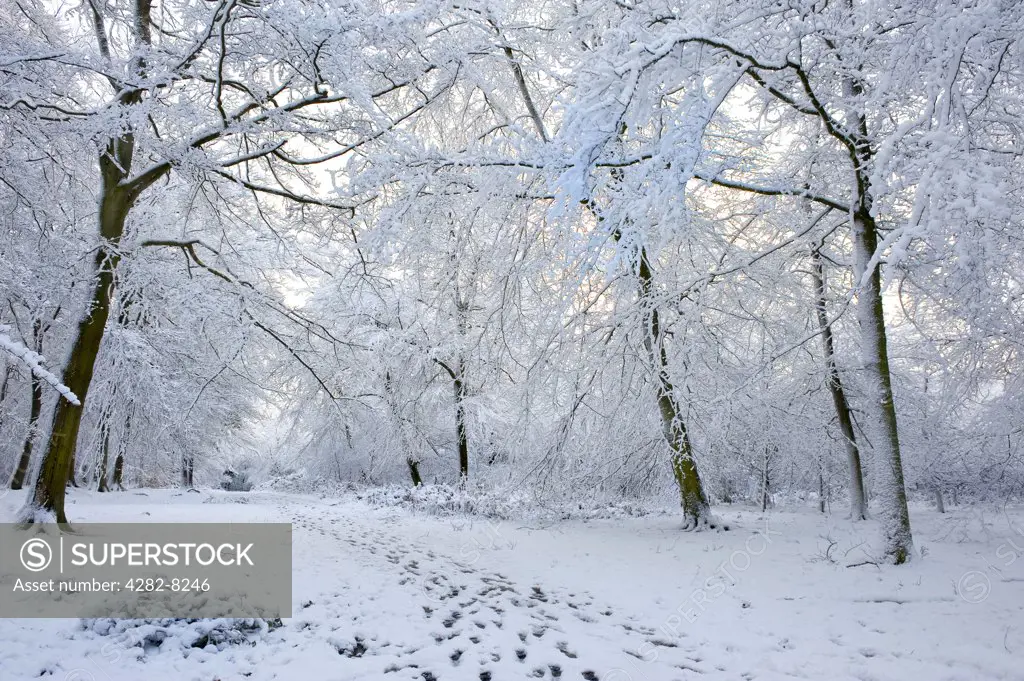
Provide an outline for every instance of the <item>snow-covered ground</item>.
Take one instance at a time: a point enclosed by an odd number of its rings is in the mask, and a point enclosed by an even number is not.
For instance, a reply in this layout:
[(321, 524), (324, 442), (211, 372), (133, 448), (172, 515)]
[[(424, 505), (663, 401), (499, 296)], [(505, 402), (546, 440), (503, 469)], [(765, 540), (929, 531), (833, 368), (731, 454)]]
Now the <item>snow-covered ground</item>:
[[(294, 618), (241, 644), (192, 649), (187, 628), (171, 624), (162, 645), (140, 645), (138, 635), (102, 635), (74, 620), (0, 620), (0, 680), (42, 679), (69, 681), (211, 681), (277, 679), (285, 681), (579, 679), (618, 681), (825, 679), (959, 681), (1024, 678), (1024, 509), (957, 509), (943, 516), (922, 508), (912, 515), (918, 546), (926, 555), (907, 567), (878, 567), (869, 563), (877, 526), (804, 512), (757, 513), (741, 509), (719, 509), (729, 532), (682, 533), (675, 518), (664, 516), (550, 524), (427, 517), (398, 509), (376, 509), (354, 500), (265, 493), (239, 494), (151, 490), (103, 495), (75, 492), (68, 512), (73, 520), (132, 522), (290, 522), (294, 524)], [(13, 493), (0, 500), (0, 519), (11, 520), (23, 497)]]

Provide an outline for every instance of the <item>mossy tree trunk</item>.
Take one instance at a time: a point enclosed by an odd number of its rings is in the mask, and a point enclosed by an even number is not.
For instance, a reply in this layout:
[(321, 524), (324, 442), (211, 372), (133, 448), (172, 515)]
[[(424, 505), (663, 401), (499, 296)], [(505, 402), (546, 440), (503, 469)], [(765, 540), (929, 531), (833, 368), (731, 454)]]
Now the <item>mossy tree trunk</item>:
[[(79, 399), (79, 406), (60, 399), (56, 404), (43, 459), (30, 504), (31, 509), (54, 513), (59, 524), (67, 524), (65, 501), (66, 488), (74, 463), (75, 451), (83, 414), (110, 311), (116, 270), (120, 259), (118, 247), (129, 215), (142, 192), (166, 174), (168, 166), (132, 177), (136, 143), (131, 127), (105, 142), (98, 160), (101, 181), (98, 218), (99, 243), (94, 260), (94, 285), (87, 309), (76, 330), (70, 355), (61, 380)], [(138, 46), (151, 44), (150, 0), (135, 0), (134, 38)], [(130, 120), (126, 111), (142, 102), (144, 91), (140, 89), (123, 89), (121, 84), (111, 80), (112, 87), (119, 89), (118, 104), (126, 112), (123, 120)], [(100, 51), (105, 58), (110, 59), (109, 43), (99, 10), (93, 6), (93, 19)], [(140, 75), (145, 74), (145, 62), (139, 57), (133, 64), (133, 70)], [(119, 467), (123, 472), (123, 457), (119, 455), (115, 471), (116, 481)], [(36, 517), (34, 512), (26, 515), (30, 521)]]
[[(857, 295), (856, 306), (861, 338), (861, 348), (868, 393), (864, 408), (876, 433), (874, 443), (876, 474), (886, 559), (897, 565), (907, 562), (913, 556), (913, 545), (898, 432), (898, 422), (892, 388), (881, 281), (881, 255), (878, 251), (879, 232), (874, 213), (871, 177), (874, 167), (875, 150), (871, 144), (867, 118), (856, 106), (867, 93), (867, 85), (855, 76), (847, 76), (842, 83), (843, 95), (849, 103), (846, 113), (846, 132), (840, 141), (846, 146), (850, 158), (854, 183), (850, 208), (854, 259), (854, 283)], [(852, 0), (847, 0), (848, 6), (852, 8)]]
[[(72, 469), (81, 421), (109, 313), (114, 271), (119, 257), (106, 243), (97, 250), (95, 265), (98, 274), (90, 303), (90, 309), (79, 324), (70, 356), (61, 380), (78, 398), (81, 404), (76, 405), (66, 400), (58, 400), (55, 406), (52, 424), (42, 464), (33, 495), (32, 505), (55, 514), (59, 523), (67, 524), (64, 507), (66, 486)], [(111, 196), (105, 190), (101, 206), (101, 236), (111, 245), (115, 244), (123, 232), (127, 209), (123, 197)], [(101, 161), (101, 165), (110, 165), (110, 161)]]
[(671, 378), (667, 351), (664, 345), (659, 312), (655, 302), (654, 274), (646, 249), (641, 247), (635, 269), (639, 287), (639, 302), (642, 313), (643, 342), (655, 376), (655, 385), (663, 435), (670, 449), (672, 471), (680, 494), (684, 529), (701, 529), (710, 525), (711, 518), (709, 502), (697, 468), (681, 405), (677, 399)]
[(858, 292), (857, 304), (864, 358), (864, 371), (868, 385), (867, 410), (877, 430), (875, 449), (879, 492), (881, 496), (882, 524), (885, 543), (885, 556), (895, 564), (902, 564), (911, 558), (913, 546), (899, 441), (897, 415), (893, 395), (889, 363), (881, 286), (881, 266), (877, 263), (868, 271), (868, 264), (876, 251), (878, 243), (877, 227), (868, 203), (857, 210), (854, 219), (854, 239), (857, 264), (855, 271), (862, 284)]
[[(679, 491), (683, 518), (683, 530), (699, 530), (713, 526), (709, 501), (694, 458), (692, 446), (683, 413), (683, 408), (679, 401), (672, 381), (667, 351), (665, 347), (659, 310), (657, 305), (653, 267), (646, 247), (640, 246), (635, 254), (633, 269), (638, 288), (638, 303), (641, 313), (640, 324), (644, 346), (654, 378), (658, 409), (665, 441), (669, 448), (671, 469)], [(584, 201), (584, 205), (592, 211), (600, 224), (604, 222), (604, 214), (593, 201)], [(618, 245), (622, 238), (622, 228), (614, 227), (611, 231), (611, 237)], [(617, 182), (621, 180), (621, 170), (615, 169), (611, 175)], [(620, 130), (620, 136), (625, 134), (626, 128), (624, 124)]]

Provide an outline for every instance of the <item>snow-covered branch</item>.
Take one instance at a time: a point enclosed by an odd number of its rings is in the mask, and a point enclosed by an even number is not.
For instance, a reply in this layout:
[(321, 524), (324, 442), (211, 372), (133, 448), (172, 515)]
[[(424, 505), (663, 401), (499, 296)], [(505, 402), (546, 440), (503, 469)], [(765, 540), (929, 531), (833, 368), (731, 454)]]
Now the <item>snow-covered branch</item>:
[(77, 396), (54, 375), (43, 366), (45, 358), (14, 340), (7, 334), (9, 327), (0, 324), (0, 348), (2, 348), (31, 370), (31, 372), (56, 390), (70, 403), (77, 406), (81, 404)]

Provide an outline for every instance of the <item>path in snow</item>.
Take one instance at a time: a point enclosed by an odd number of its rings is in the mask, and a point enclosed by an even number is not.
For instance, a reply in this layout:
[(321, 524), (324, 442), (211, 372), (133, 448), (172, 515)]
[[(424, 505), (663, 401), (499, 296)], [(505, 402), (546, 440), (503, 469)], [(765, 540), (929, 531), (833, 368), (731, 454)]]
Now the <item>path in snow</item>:
[[(102, 495), (74, 490), (69, 514), (81, 522), (291, 522), (293, 526), (293, 616), (252, 644), (198, 649), (184, 636), (147, 646), (82, 629), (77, 620), (0, 620), (0, 681), (93, 681), (469, 681), (532, 679), (603, 681), (821, 681), (983, 681), (1024, 679), (1019, 660), (1024, 651), (1024, 513), (1019, 509), (962, 509), (943, 516), (924, 510), (914, 511), (916, 538), (928, 556), (902, 568), (845, 567), (869, 557), (877, 526), (807, 513), (776, 512), (767, 517), (740, 508), (722, 509), (733, 531), (683, 534), (672, 516), (560, 523), (538, 528), (512, 522), (427, 517), (399, 509), (373, 509), (360, 502), (293, 495), (152, 490)], [(0, 499), (0, 514), (11, 519), (22, 502), (17, 492)]]
[[(352, 613), (356, 632), (349, 639), (328, 634), (341, 656), (377, 661), (380, 672), (398, 674), (393, 678), (434, 679), (454, 678), (493, 681), (510, 678), (627, 681), (635, 677), (665, 680), (691, 678), (704, 673), (703, 660), (697, 647), (670, 640), (626, 614), (596, 602), (585, 590), (566, 591), (534, 583), (517, 583), (504, 574), (476, 567), (471, 561), (437, 553), (432, 547), (388, 531), (377, 522), (366, 522), (347, 514), (330, 514), (330, 509), (289, 506), (286, 515), (294, 525), (296, 545), (323, 546), (327, 553), (342, 551), (361, 563), (363, 572), (391, 576), (377, 583), (383, 590), (365, 590), (357, 586), (327, 597), (328, 603), (311, 602), (306, 609), (322, 604), (327, 611)], [(381, 606), (396, 601), (416, 604), (413, 615), (396, 622), (381, 616)], [(314, 631), (321, 627), (308, 614), (298, 613)]]

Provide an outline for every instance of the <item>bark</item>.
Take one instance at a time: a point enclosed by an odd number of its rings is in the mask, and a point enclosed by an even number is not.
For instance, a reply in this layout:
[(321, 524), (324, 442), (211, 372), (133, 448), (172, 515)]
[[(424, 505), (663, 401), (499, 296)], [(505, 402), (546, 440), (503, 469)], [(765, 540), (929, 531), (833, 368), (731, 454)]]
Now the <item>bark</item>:
[[(460, 476), (460, 483), (464, 484), (469, 475), (469, 452), (468, 431), (466, 423), (465, 401), (468, 394), (467, 389), (466, 362), (464, 352), (460, 349), (450, 364), (434, 359), (451, 376), (453, 389), (455, 426)], [(460, 261), (458, 253), (458, 238), (453, 224), (449, 231), (449, 259), (453, 280), (453, 305), (457, 332), (460, 343), (464, 343), (467, 336), (470, 304), (468, 297), (464, 295), (460, 285)]]
[(936, 505), (936, 509), (938, 513), (943, 514), (945, 513), (945, 508), (943, 494), (941, 488), (937, 484), (934, 488), (934, 493)]
[(878, 432), (875, 444), (878, 486), (881, 497), (881, 518), (885, 544), (885, 556), (897, 566), (912, 558), (913, 542), (907, 502), (898, 432), (898, 424), (891, 382), (881, 286), (880, 264), (876, 264), (866, 276), (867, 264), (877, 249), (878, 236), (876, 224), (867, 207), (862, 206), (854, 215), (854, 242), (857, 259), (856, 275), (862, 283), (859, 291), (857, 304), (864, 357), (864, 368), (869, 394), (866, 403), (867, 410)]
[[(54, 513), (59, 523), (67, 524), (64, 507), (66, 487), (72, 467), (82, 416), (109, 312), (111, 291), (113, 283), (113, 268), (116, 264), (117, 254), (108, 255), (106, 248), (100, 248), (95, 262), (99, 273), (93, 292), (91, 310), (79, 324), (70, 357), (61, 381), (77, 395), (81, 404), (75, 405), (63, 399), (57, 401), (46, 449), (32, 499), (32, 505)], [(124, 229), (122, 217), (120, 228)]]
[(664, 437), (671, 450), (672, 471), (680, 493), (684, 529), (700, 529), (711, 525), (710, 505), (694, 459), (692, 446), (670, 375), (667, 352), (664, 346), (660, 326), (659, 312), (654, 303), (654, 275), (646, 250), (641, 248), (636, 270), (640, 291), (640, 304), (643, 311), (643, 342), (656, 377), (657, 399)]
[[(10, 485), (11, 490), (20, 490), (24, 485), (28, 474), (37, 433), (38, 420), (42, 410), (43, 394), (43, 382), (34, 372), (30, 372), (30, 380), (31, 398), (28, 428), (23, 445), (21, 455)], [(39, 354), (43, 353), (43, 328), (41, 319), (35, 318), (32, 327), (33, 350)], [(6, 378), (4, 388), (6, 392)]]
[[(130, 181), (135, 148), (135, 137), (130, 127), (118, 136), (108, 139), (98, 159), (101, 183), (98, 220), (99, 244), (94, 262), (94, 286), (87, 310), (80, 322), (74, 337), (71, 353), (61, 381), (79, 397), (80, 405), (75, 405), (65, 400), (57, 400), (44, 456), (29, 507), (54, 513), (59, 524), (66, 525), (65, 502), (66, 486), (73, 470), (75, 453), (82, 417), (110, 311), (115, 272), (119, 261), (118, 247), (129, 214), (140, 194), (160, 178), (166, 170)], [(148, 45), (150, 41), (150, 0), (136, 0), (134, 38), (139, 45)], [(92, 5), (96, 37), (102, 54), (108, 59), (110, 54), (101, 14), (97, 6)], [(143, 90), (129, 89), (118, 94), (119, 104), (127, 110), (142, 100)], [(141, 75), (145, 72), (145, 62), (139, 57), (133, 64), (133, 70)], [(119, 455), (118, 461), (123, 471), (123, 457)], [(35, 513), (29, 512), (25, 517), (34, 519)], [(112, 81), (114, 88), (121, 87)]]
[(134, 406), (130, 403), (127, 408), (127, 414), (125, 421), (123, 435), (118, 447), (118, 455), (115, 463), (113, 481), (113, 486), (120, 491), (125, 491), (124, 478), (124, 473), (125, 457), (130, 440), (132, 429), (132, 418)]
[(115, 462), (113, 477), (113, 487), (120, 491), (124, 491), (125, 488), (123, 480), (124, 466), (124, 456), (120, 452)]
[[(113, 429), (111, 421), (113, 409), (113, 403), (117, 393), (116, 387), (111, 395), (106, 409), (101, 418), (101, 461), (98, 474), (97, 491), (103, 493), (111, 491), (110, 483), (111, 443), (111, 434)], [(122, 308), (119, 322), (124, 323), (126, 315), (124, 306)]]
[(864, 372), (868, 387), (866, 406), (870, 421), (877, 431), (875, 446), (878, 488), (879, 492), (885, 556), (887, 560), (897, 565), (907, 562), (913, 556), (913, 545), (898, 432), (898, 422), (892, 390), (881, 283), (881, 262), (875, 258), (879, 240), (878, 228), (872, 210), (871, 177), (874, 151), (871, 147), (867, 121), (863, 113), (854, 107), (865, 94), (865, 85), (854, 76), (843, 78), (843, 93), (850, 105), (847, 115), (849, 135), (847, 147), (852, 165), (854, 184), (851, 203), (852, 237), (855, 259), (855, 280), (857, 288), (857, 309), (864, 363)]
[(78, 487), (76, 472), (76, 452), (72, 451), (68, 460), (67, 485), (73, 487)]
[(110, 441), (110, 429), (109, 422), (105, 420), (102, 429), (102, 456), (98, 478), (98, 492), (103, 493), (110, 491), (110, 487), (108, 482), (109, 476), (108, 465), (109, 467)]
[[(6, 399), (11, 381), (15, 373), (15, 366), (12, 364), (7, 364), (5, 368), (3, 381), (0, 384), (0, 407)], [(2, 423), (3, 412), (0, 410), (0, 423)]]
[(417, 487), (422, 485), (422, 479), (418, 468), (419, 462), (411, 458), (407, 458), (407, 463), (412, 480), (413, 486)]
[[(400, 443), (407, 453), (406, 462), (409, 469), (414, 488), (422, 485), (422, 479), (419, 470), (419, 461), (411, 454), (412, 448), (406, 436), (403, 422), (391, 372), (386, 371), (384, 381), (384, 387), (385, 399), (394, 422), (395, 427), (399, 434)], [(447, 369), (447, 366), (439, 362), (441, 366)], [(346, 435), (348, 436), (348, 428), (346, 424)], [(351, 450), (351, 438), (348, 444)]]
[(825, 275), (819, 251), (815, 248), (812, 252), (812, 273), (816, 296), (815, 306), (820, 329), (826, 366), (826, 382), (832, 397), (834, 407), (846, 448), (850, 480), (850, 517), (855, 520), (863, 520), (867, 518), (867, 506), (860, 452), (853, 427), (852, 414), (835, 360), (835, 349), (832, 329), (827, 317)]
[[(460, 479), (463, 483), (468, 479), (469, 471), (469, 447), (465, 408), (465, 402), (467, 395), (465, 355), (460, 351), (452, 373), (455, 408), (455, 419), (460, 472)], [(457, 331), (459, 336), (460, 342), (464, 343), (467, 336), (469, 301), (460, 289), (458, 273), (458, 259), (453, 246), (452, 257), (453, 269), (455, 273), (454, 290), (454, 299)]]
[[(511, 46), (507, 45), (503, 45), (503, 50), (509, 63), (524, 103), (541, 139), (545, 142), (549, 141), (548, 135), (539, 112), (530, 93), (523, 71), (519, 62), (516, 58)], [(495, 26), (500, 38), (504, 41), (504, 37), (499, 29)]]
[(28, 429), (23, 446), (21, 455), (10, 486), (11, 490), (20, 490), (24, 486), (30, 466), (34, 445), (39, 417), (42, 409), (43, 395), (43, 381), (32, 372), (31, 379), (31, 402)]
[(465, 373), (461, 361), (453, 379), (453, 388), (455, 404), (455, 417), (460, 475), (460, 480), (467, 480), (469, 472), (469, 447), (464, 403), (466, 398)]
[(182, 457), (182, 485), (188, 489), (192, 489), (194, 486), (194, 460), (193, 456), (187, 454)]
[(765, 447), (762, 460), (761, 491), (760, 497), (761, 511), (764, 513), (771, 504), (770, 491), (771, 482), (770, 467), (772, 457), (777, 450), (773, 444)]
[(64, 507), (66, 487), (74, 464), (75, 451), (83, 413), (110, 310), (114, 276), (119, 257), (115, 248), (123, 233), (128, 213), (134, 201), (133, 193), (120, 186), (120, 182), (130, 166), (134, 143), (132, 136), (128, 134), (110, 142), (100, 160), (103, 187), (99, 215), (99, 231), (103, 244), (98, 248), (94, 263), (96, 277), (88, 311), (79, 323), (68, 362), (63, 373), (62, 382), (78, 396), (80, 404), (76, 405), (64, 400), (57, 401), (44, 457), (32, 499), (31, 505), (54, 513), (59, 523), (67, 524)]
[(721, 480), (721, 502), (728, 504), (733, 504), (732, 489), (732, 482), (727, 478), (722, 477)]
[[(657, 400), (663, 436), (670, 450), (670, 463), (680, 496), (684, 530), (699, 530), (713, 526), (709, 500), (694, 459), (692, 446), (683, 415), (683, 408), (678, 399), (672, 382), (667, 351), (663, 342), (659, 311), (655, 299), (654, 273), (647, 250), (641, 245), (633, 271), (638, 285), (638, 301), (642, 312), (641, 327), (644, 345), (655, 380)], [(604, 217), (594, 204), (588, 201), (586, 205), (592, 210), (600, 222)], [(616, 227), (610, 235), (617, 244), (621, 240), (622, 230)], [(617, 183), (621, 178), (621, 170), (612, 170), (612, 176)], [(620, 138), (627, 131), (624, 122), (619, 132)]]

